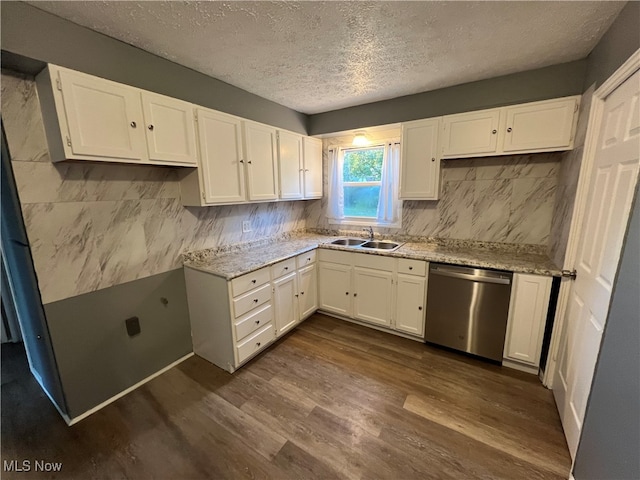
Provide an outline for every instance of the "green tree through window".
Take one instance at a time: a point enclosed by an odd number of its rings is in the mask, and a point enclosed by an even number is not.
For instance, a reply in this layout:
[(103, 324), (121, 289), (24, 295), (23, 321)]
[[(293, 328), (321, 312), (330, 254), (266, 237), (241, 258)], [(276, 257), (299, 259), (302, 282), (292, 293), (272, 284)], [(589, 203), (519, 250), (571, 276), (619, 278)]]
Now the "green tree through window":
[(375, 147), (356, 149), (349, 149), (344, 151), (343, 160), (344, 215), (348, 217), (376, 218), (381, 185), (383, 160), (384, 156), (384, 147)]

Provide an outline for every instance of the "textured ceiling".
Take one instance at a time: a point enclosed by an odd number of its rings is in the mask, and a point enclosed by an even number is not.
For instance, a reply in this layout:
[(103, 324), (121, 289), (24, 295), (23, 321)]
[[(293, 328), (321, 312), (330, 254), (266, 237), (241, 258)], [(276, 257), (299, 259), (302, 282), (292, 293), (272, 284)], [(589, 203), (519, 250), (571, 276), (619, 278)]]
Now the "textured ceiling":
[(425, 1), (401, 2), (236, 2), (206, 1), (202, 2), (66, 1), (36, 1), (34, 6), (304, 113), (312, 114), (445, 87), (570, 61), (586, 57), (616, 17), (626, 2), (447, 2)]

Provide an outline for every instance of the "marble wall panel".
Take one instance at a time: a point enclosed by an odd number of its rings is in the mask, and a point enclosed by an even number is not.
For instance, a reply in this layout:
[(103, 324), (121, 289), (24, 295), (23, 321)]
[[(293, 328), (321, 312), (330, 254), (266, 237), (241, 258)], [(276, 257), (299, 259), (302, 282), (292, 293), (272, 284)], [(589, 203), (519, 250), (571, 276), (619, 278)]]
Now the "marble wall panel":
[[(18, 190), (43, 302), (47, 303), (164, 272), (182, 266), (181, 255), (184, 251), (215, 247), (250, 241), (306, 227), (305, 201), (210, 207), (182, 207), (180, 200), (180, 168), (81, 162), (50, 163), (35, 84), (32, 78), (2, 71), (2, 115)], [(242, 220), (250, 220), (252, 232), (242, 233)]]
[[(441, 195), (439, 201), (403, 201), (402, 228), (375, 228), (378, 233), (393, 235), (422, 236), (441, 238), (544, 245), (548, 244), (555, 194), (555, 189), (562, 153), (542, 153), (536, 154), (450, 160), (442, 161)], [(326, 214), (327, 203), (325, 199), (307, 204), (307, 226), (323, 229), (338, 229), (337, 225), (329, 224)], [(323, 142), (325, 192), (328, 184), (328, 146), (350, 145), (352, 136), (325, 138)], [(360, 230), (358, 226), (342, 226), (347, 230)], [(401, 135), (398, 129), (394, 134)]]
[(583, 156), (589, 117), (595, 85), (591, 85), (582, 95), (574, 145), (574, 149), (563, 153), (557, 183), (557, 192), (553, 208), (552, 219), (548, 247), (548, 253), (551, 259), (561, 268), (564, 264), (574, 206), (577, 187)]

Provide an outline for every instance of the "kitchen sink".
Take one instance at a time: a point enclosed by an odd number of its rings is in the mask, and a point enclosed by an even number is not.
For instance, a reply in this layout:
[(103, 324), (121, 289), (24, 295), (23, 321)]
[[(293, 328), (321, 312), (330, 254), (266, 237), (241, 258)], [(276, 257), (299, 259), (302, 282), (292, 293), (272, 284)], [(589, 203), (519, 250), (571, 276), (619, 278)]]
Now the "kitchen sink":
[(335, 245), (350, 246), (358, 246), (362, 245), (365, 241), (365, 240), (353, 238), (343, 238), (332, 241), (331, 244)]
[(370, 249), (392, 251), (400, 247), (402, 245), (396, 242), (386, 241), (368, 241), (361, 244), (359, 248)]

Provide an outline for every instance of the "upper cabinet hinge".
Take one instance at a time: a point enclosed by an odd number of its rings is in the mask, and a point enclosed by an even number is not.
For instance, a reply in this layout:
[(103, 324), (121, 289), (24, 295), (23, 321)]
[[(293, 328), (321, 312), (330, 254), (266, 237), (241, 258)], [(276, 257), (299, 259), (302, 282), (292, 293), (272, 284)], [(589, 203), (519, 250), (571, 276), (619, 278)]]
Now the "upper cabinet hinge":
[(562, 277), (569, 278), (575, 280), (577, 276), (577, 273), (575, 269), (571, 270), (562, 270), (561, 273)]
[(58, 78), (60, 77), (56, 78), (56, 88), (61, 91), (62, 91), (62, 87), (60, 78)]
[(71, 141), (69, 136), (66, 136), (66, 142), (69, 147), (73, 146), (72, 145)]

